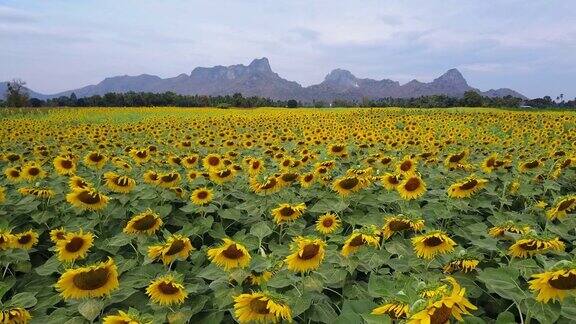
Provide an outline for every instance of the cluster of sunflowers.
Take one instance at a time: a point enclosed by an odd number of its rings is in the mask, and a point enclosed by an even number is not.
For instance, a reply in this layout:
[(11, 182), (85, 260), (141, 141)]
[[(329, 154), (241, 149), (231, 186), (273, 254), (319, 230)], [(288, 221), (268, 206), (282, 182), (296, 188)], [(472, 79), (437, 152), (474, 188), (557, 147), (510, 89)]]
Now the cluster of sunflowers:
[(443, 323), (468, 319), (475, 322), (528, 322), (531, 318), (543, 323), (576, 321), (576, 262), (574, 258), (576, 218), (576, 115), (562, 112), (515, 112), (486, 109), (408, 110), (393, 109), (299, 110), (272, 109), (232, 110), (159, 108), (123, 109), (58, 109), (32, 115), (16, 115), (0, 120), (0, 242), (0, 323), (56, 322), (85, 323), (210, 323), (351, 322)]

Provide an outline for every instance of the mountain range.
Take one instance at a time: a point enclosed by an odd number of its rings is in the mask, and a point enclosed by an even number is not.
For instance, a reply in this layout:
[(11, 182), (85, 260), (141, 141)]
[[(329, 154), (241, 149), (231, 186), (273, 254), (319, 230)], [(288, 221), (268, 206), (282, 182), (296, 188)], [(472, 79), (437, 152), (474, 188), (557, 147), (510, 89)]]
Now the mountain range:
[[(164, 79), (154, 75), (144, 74), (136, 76), (118, 76), (106, 78), (97, 84), (49, 95), (37, 93), (29, 89), (31, 98), (46, 99), (75, 94), (78, 98), (96, 95), (103, 95), (109, 92), (121, 93), (130, 91), (162, 93), (168, 91), (188, 95), (222, 95), (240, 93), (244, 96), (258, 96), (281, 100), (295, 99), (304, 102), (311, 102), (315, 100), (331, 101), (337, 99), (350, 100), (375, 99), (388, 97), (399, 98), (411, 98), (432, 95), (444, 95), (460, 97), (467, 91), (472, 90), (489, 97), (503, 97), (508, 95), (526, 99), (522, 94), (507, 88), (493, 89), (483, 92), (470, 86), (460, 72), (456, 69), (451, 69), (439, 77), (428, 83), (413, 80), (404, 84), (388, 79), (377, 80), (365, 78), (358, 78), (349, 71), (341, 69), (336, 69), (330, 72), (321, 83), (305, 87), (296, 82), (284, 79), (272, 70), (267, 58), (254, 59), (249, 65), (214, 66), (209, 68), (197, 67), (189, 74), (181, 74), (175, 77)], [(0, 84), (0, 94), (5, 94), (6, 81)]]

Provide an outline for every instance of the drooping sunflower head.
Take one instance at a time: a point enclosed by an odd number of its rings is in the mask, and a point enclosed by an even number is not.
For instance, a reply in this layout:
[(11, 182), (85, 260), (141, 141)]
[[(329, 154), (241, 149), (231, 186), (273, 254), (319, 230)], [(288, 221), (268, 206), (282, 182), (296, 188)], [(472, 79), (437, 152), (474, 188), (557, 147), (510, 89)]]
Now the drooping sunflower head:
[(261, 285), (265, 283), (271, 279), (273, 277), (274, 273), (266, 270), (262, 272), (251, 271), (251, 273), (246, 279), (250, 285), (255, 286)]
[(144, 182), (148, 184), (157, 184), (159, 180), (159, 176), (158, 173), (152, 170), (147, 170), (143, 175)]
[(221, 185), (232, 180), (233, 180), (237, 173), (236, 169), (230, 168), (225, 168), (221, 170), (213, 170), (209, 172), (209, 176), (210, 180), (217, 184)]
[(325, 255), (325, 249), (326, 243), (319, 239), (300, 237), (296, 237), (291, 245), (291, 254), (286, 257), (285, 261), (289, 270), (300, 273), (302, 273), (318, 269)]
[(74, 189), (71, 193), (67, 194), (66, 199), (70, 204), (79, 209), (84, 210), (89, 210), (93, 211), (102, 209), (106, 207), (110, 198), (89, 188), (84, 189)]
[(166, 188), (171, 188), (176, 186), (180, 183), (181, 179), (181, 175), (177, 172), (173, 171), (168, 173), (158, 175), (158, 178), (156, 184), (161, 187)]
[(85, 189), (92, 188), (92, 184), (86, 181), (82, 178), (78, 176), (74, 176), (70, 178), (69, 183), (69, 187), (71, 190), (80, 189)]
[(501, 238), (506, 237), (507, 233), (515, 234), (519, 234), (521, 235), (529, 233), (531, 231), (531, 227), (527, 225), (517, 224), (512, 221), (507, 221), (497, 225), (490, 228), (488, 232), (489, 235), (496, 238)]
[(207, 251), (208, 258), (212, 261), (211, 262), (227, 270), (238, 268), (244, 268), (248, 266), (250, 262), (251, 257), (247, 249), (242, 245), (228, 238), (224, 238), (223, 242), (219, 247), (212, 248)]
[(298, 173), (292, 172), (285, 172), (281, 174), (277, 177), (277, 178), (280, 183), (281, 186), (284, 187), (290, 186), (292, 183), (296, 183), (299, 182), (300, 175)]
[(61, 276), (55, 286), (65, 300), (72, 299), (99, 298), (110, 294), (111, 292), (119, 287), (117, 267), (110, 257), (106, 262), (100, 262), (100, 263), (84, 267), (80, 267), (67, 270)]
[(557, 201), (553, 208), (547, 211), (546, 216), (551, 220), (559, 219), (561, 220), (565, 218), (569, 213), (576, 210), (576, 195), (571, 195), (561, 199)]
[(557, 237), (553, 237), (546, 235), (537, 235), (529, 233), (529, 234), (524, 235), (519, 239), (512, 245), (510, 247), (508, 251), (511, 256), (518, 258), (523, 258), (532, 257), (533, 255), (546, 253), (550, 251), (564, 251), (566, 245)]
[(465, 161), (469, 154), (469, 150), (464, 150), (464, 151), (457, 153), (451, 154), (447, 156), (444, 163), (446, 167), (451, 168), (456, 168), (460, 165), (463, 165)]
[(250, 180), (250, 186), (253, 191), (258, 194), (266, 195), (274, 193), (278, 191), (282, 188), (281, 184), (276, 177), (272, 176), (266, 179), (263, 183), (259, 183), (255, 177), (251, 177)]
[(140, 213), (133, 216), (128, 222), (122, 231), (127, 234), (141, 234), (152, 235), (162, 226), (163, 222), (159, 215), (150, 209), (148, 209)]
[(206, 187), (202, 187), (202, 188), (195, 189), (192, 193), (190, 198), (194, 205), (199, 205), (199, 206), (208, 204), (212, 201), (213, 197), (213, 191), (210, 189)]
[(410, 305), (406, 303), (399, 301), (389, 301), (380, 305), (372, 310), (371, 314), (376, 315), (388, 315), (391, 319), (398, 320), (404, 319), (407, 317), (410, 310)]
[(547, 303), (551, 300), (556, 301), (562, 301), (569, 295), (576, 295), (576, 265), (572, 262), (561, 262), (563, 263), (547, 271), (533, 275), (531, 280), (529, 281), (530, 289), (537, 294), (536, 300), (540, 302)]
[(187, 258), (194, 249), (189, 238), (178, 234), (174, 234), (167, 239), (165, 243), (157, 245), (150, 246), (148, 249), (148, 256), (153, 260), (162, 260), (164, 265), (168, 265), (176, 260), (183, 260)]
[(422, 179), (417, 174), (409, 175), (396, 186), (396, 189), (402, 198), (406, 200), (412, 200), (421, 197), (426, 191), (426, 185)]
[(146, 289), (146, 293), (150, 298), (153, 303), (163, 306), (178, 305), (184, 302), (188, 295), (187, 291), (180, 281), (170, 274), (163, 276), (156, 279), (151, 282)]
[(385, 239), (388, 239), (396, 233), (407, 231), (411, 231), (415, 232), (420, 231), (424, 228), (424, 220), (414, 217), (406, 216), (401, 214), (397, 216), (389, 216), (384, 219), (385, 222), (382, 231)]
[(451, 261), (444, 265), (443, 270), (444, 274), (451, 274), (455, 272), (459, 272), (467, 273), (475, 270), (480, 262), (479, 260), (471, 256), (462, 255), (455, 258), (451, 260)]
[(0, 311), (0, 323), (13, 324), (27, 324), (32, 318), (31, 314), (27, 310), (23, 308), (18, 307), (14, 308), (7, 309)]
[(13, 247), (14, 248), (18, 248), (28, 250), (30, 249), (38, 243), (38, 233), (32, 230), (28, 230), (28, 231), (22, 233), (18, 233), (14, 234)]
[(88, 251), (92, 246), (94, 241), (94, 235), (89, 232), (85, 233), (84, 234), (82, 230), (78, 232), (73, 232), (65, 234), (63, 239), (59, 239), (55, 242), (56, 246), (56, 250), (58, 254), (58, 259), (62, 262), (72, 262), (76, 260), (86, 258)]
[(449, 197), (454, 198), (467, 198), (471, 196), (480, 190), (485, 187), (489, 180), (484, 179), (480, 179), (473, 176), (456, 183), (452, 184), (448, 189), (448, 193)]
[(356, 229), (346, 240), (342, 249), (341, 254), (346, 257), (354, 253), (364, 246), (369, 246), (378, 247), (380, 243), (379, 230), (374, 226), (361, 229)]
[(456, 244), (445, 232), (441, 231), (433, 231), (428, 233), (414, 237), (411, 240), (415, 251), (418, 257), (426, 259), (433, 259), (436, 255), (441, 254), (449, 253), (453, 251)]
[(15, 237), (10, 231), (0, 229), (0, 251), (11, 249), (14, 241)]
[(325, 235), (330, 234), (337, 230), (340, 226), (341, 225), (341, 221), (338, 216), (332, 213), (327, 213), (321, 216), (320, 216), (316, 222), (315, 229), (320, 233)]
[(272, 210), (272, 215), (277, 224), (284, 222), (291, 221), (297, 220), (296, 219), (300, 218), (306, 209), (306, 205), (303, 203), (294, 205), (286, 204), (281, 204), (276, 208)]
[(136, 184), (135, 180), (130, 178), (127, 176), (122, 176), (117, 174), (113, 172), (108, 172), (103, 175), (106, 180), (106, 186), (112, 191), (117, 193), (121, 193), (125, 194), (131, 192), (135, 188)]
[(521, 162), (519, 165), (519, 170), (521, 173), (525, 173), (535, 169), (541, 166), (542, 164), (542, 162), (540, 160), (536, 159), (531, 161), (525, 162)]
[(290, 322), (292, 321), (291, 309), (285, 301), (281, 297), (265, 292), (255, 292), (238, 295), (234, 299), (234, 314), (238, 322), (242, 324), (253, 323), (277, 323), (283, 320)]

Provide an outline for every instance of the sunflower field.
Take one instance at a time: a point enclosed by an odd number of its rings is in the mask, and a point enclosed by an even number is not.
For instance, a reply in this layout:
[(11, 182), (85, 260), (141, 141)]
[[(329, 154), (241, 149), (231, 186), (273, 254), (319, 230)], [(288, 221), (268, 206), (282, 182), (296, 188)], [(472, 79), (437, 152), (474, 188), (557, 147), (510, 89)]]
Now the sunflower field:
[(435, 323), (576, 323), (576, 114), (568, 112), (509, 111), (488, 109), (252, 109), (116, 108), (68, 109), (11, 111), (0, 116), (0, 323), (109, 323)]

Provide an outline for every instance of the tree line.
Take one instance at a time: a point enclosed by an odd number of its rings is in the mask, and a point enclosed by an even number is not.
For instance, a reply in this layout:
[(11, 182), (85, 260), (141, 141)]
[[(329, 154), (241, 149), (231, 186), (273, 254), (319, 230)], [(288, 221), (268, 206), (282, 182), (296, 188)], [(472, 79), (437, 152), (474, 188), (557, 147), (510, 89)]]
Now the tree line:
[(109, 93), (78, 98), (73, 92), (68, 96), (63, 96), (44, 100), (30, 97), (23, 81), (19, 80), (14, 80), (7, 83), (5, 100), (0, 99), (0, 107), (141, 107), (164, 106), (193, 107), (216, 107), (220, 108), (237, 107), (247, 108), (258, 107), (315, 107), (319, 108), (328, 107), (393, 107), (426, 108), (469, 107), (488, 107), (511, 108), (525, 107), (542, 108), (576, 108), (576, 99), (565, 101), (563, 95), (555, 100), (548, 96), (527, 100), (510, 96), (500, 97), (485, 97), (474, 91), (467, 91), (461, 98), (444, 95), (434, 95), (415, 98), (389, 98), (353, 100), (336, 99), (332, 101), (315, 101), (308, 103), (295, 100), (276, 100), (255, 96), (245, 97), (240, 93), (229, 95), (210, 96), (206, 95), (183, 95), (172, 92), (157, 93), (143, 92)]

